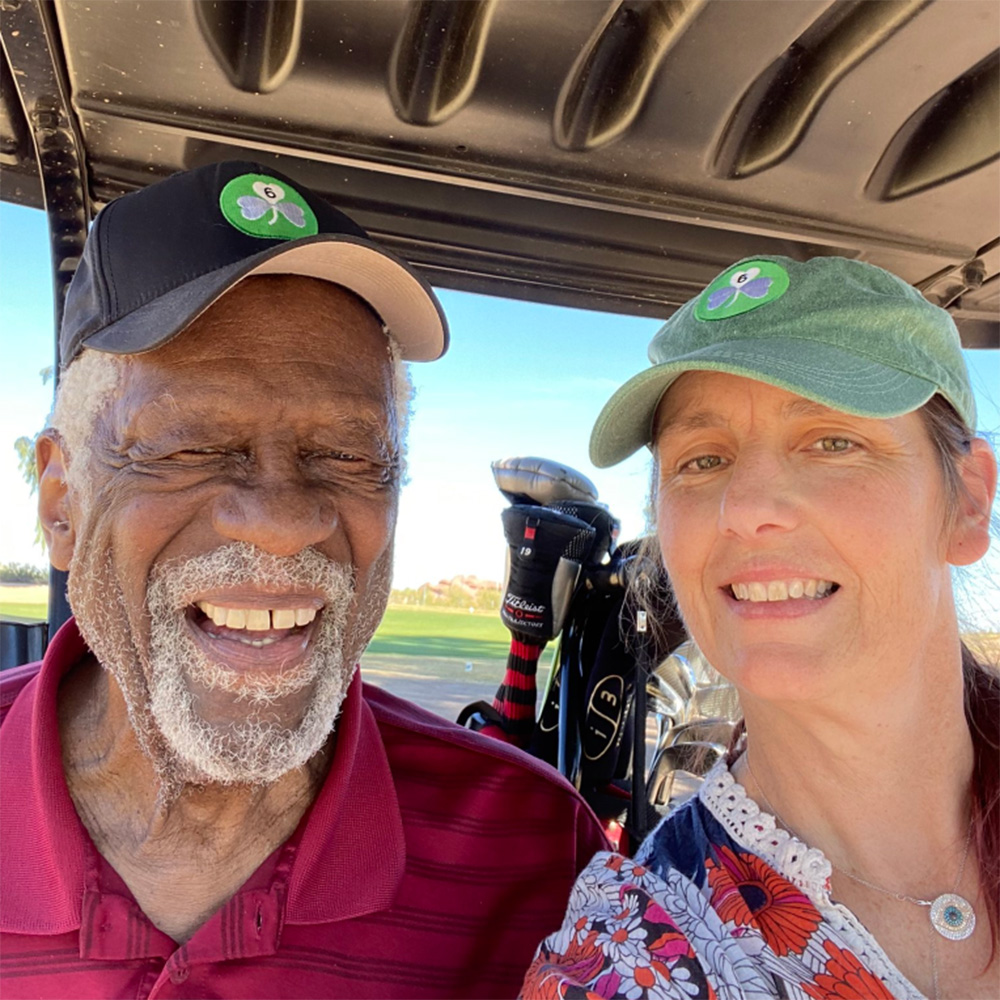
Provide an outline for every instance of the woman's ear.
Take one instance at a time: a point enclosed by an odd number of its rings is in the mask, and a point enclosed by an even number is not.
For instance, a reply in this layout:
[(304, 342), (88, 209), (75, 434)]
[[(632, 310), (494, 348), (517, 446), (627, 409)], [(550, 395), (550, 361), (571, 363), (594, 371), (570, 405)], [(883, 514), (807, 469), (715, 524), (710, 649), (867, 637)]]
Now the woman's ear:
[(58, 570), (68, 570), (75, 544), (75, 526), (66, 483), (64, 455), (58, 437), (53, 431), (45, 430), (36, 440), (36, 458), (39, 480), (39, 518), (52, 565)]
[(990, 528), (992, 507), (997, 485), (997, 459), (987, 442), (981, 438), (973, 438), (969, 454), (959, 460), (958, 466), (963, 488), (960, 492), (958, 509), (949, 535), (947, 559), (953, 565), (960, 566), (973, 564), (985, 555), (990, 545)]

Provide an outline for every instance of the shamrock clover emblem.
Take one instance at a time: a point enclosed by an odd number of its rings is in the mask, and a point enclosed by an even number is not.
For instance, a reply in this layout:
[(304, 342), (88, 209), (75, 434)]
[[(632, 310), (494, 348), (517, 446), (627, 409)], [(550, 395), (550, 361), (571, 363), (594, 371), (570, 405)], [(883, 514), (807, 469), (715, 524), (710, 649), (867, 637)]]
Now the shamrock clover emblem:
[(760, 299), (766, 296), (770, 288), (773, 279), (769, 277), (759, 277), (761, 269), (757, 267), (750, 267), (745, 270), (737, 271), (730, 277), (728, 286), (716, 290), (708, 296), (707, 305), (707, 310), (713, 310), (727, 305), (734, 301), (741, 293), (753, 299)]
[(319, 229), (317, 218), (308, 202), (288, 183), (266, 174), (242, 174), (227, 183), (220, 194), (219, 205), (223, 216), (229, 224), (246, 235), (271, 240), (280, 239), (284, 240), (316, 235)]
[(694, 318), (703, 321), (724, 320), (756, 309), (782, 297), (789, 287), (789, 274), (782, 265), (775, 261), (764, 259), (746, 260), (720, 275), (708, 286), (696, 302), (694, 309)]
[(297, 205), (285, 200), (285, 191), (279, 184), (259, 181), (252, 184), (254, 195), (245, 195), (236, 199), (243, 216), (248, 221), (258, 220), (270, 209), (272, 214), (268, 224), (273, 225), (278, 219), (279, 212), (290, 222), (298, 228), (304, 228), (306, 224), (305, 216), (302, 209)]

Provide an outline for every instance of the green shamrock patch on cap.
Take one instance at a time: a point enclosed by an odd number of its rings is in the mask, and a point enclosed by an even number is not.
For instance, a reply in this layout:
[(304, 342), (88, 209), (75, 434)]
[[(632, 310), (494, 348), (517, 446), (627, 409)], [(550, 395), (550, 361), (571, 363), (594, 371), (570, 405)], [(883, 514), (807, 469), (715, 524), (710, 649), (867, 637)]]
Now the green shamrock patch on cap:
[(243, 233), (251, 236), (272, 239), (292, 239), (318, 234), (319, 228), (315, 214), (301, 195), (285, 182), (280, 182), (268, 175), (244, 174), (228, 182), (221, 192), (219, 202), (222, 213), (228, 222)]
[(783, 267), (771, 261), (753, 260), (741, 263), (725, 272), (709, 285), (699, 298), (694, 310), (695, 317), (700, 320), (713, 320), (730, 318), (757, 308), (781, 297), (789, 288), (789, 276)]

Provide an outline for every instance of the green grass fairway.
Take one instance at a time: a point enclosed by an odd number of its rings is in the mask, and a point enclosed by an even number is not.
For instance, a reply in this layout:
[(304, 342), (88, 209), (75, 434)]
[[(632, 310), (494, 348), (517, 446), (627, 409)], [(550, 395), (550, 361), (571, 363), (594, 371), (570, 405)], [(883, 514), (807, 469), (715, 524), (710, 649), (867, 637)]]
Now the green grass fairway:
[(48, 612), (48, 585), (22, 585), (0, 584), (0, 616), (31, 620), (31, 621), (46, 620)]
[(3, 602), (0, 606), (0, 617), (7, 619), (13, 619), (29, 621), (42, 621), (47, 619), (47, 606), (32, 604), (23, 604)]
[[(500, 621), (498, 612), (476, 612), (394, 605), (388, 608), (382, 623), (361, 660), (363, 678), (453, 720), (463, 706), (477, 700), (491, 700), (504, 675), (511, 637)], [(546, 649), (539, 666), (537, 681), (539, 693), (544, 690), (551, 665), (553, 645)]]
[(368, 649), (368, 653), (375, 655), (403, 655), (409, 657), (453, 658), (465, 661), (505, 660), (510, 646), (509, 634), (500, 621), (498, 613), (471, 613), (454, 609), (439, 609), (396, 605), (388, 608), (381, 624)]

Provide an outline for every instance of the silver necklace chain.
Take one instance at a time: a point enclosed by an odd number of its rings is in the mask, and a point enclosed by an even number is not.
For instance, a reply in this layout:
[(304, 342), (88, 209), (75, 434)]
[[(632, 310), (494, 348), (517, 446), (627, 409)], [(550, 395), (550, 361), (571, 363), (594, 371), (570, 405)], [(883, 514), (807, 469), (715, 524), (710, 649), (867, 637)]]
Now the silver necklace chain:
[[(887, 889), (850, 872), (836, 865), (831, 861), (832, 868), (852, 880), (899, 901), (904, 901), (925, 907), (932, 907), (935, 901), (922, 899)], [(749, 749), (745, 754), (747, 769), (749, 773), (769, 810), (782, 825), (791, 832), (795, 832), (782, 818), (768, 798), (764, 790), (752, 769), (749, 756)], [(970, 821), (965, 841), (963, 854), (958, 874), (951, 893), (956, 893), (963, 878), (970, 849), (973, 826)]]
[[(933, 908), (939, 900), (952, 899), (960, 899), (970, 911), (972, 923), (967, 935), (971, 933), (975, 925), (975, 917), (970, 904), (956, 894), (962, 881), (970, 849), (973, 825), (970, 819), (958, 875), (950, 897), (942, 895), (933, 900), (922, 899), (887, 889), (850, 872), (830, 862), (833, 869), (848, 878), (895, 900)], [(786, 823), (770, 801), (753, 771), (750, 760), (748, 747), (744, 754), (747, 770), (769, 811), (787, 831), (794, 834), (794, 829)], [(932, 908), (931, 933), (931, 956), (933, 991), (934, 1000), (940, 1000), (940, 994), (935, 942), (936, 935), (948, 936), (938, 929), (937, 921), (933, 919), (934, 910)]]
[[(852, 880), (900, 901), (904, 901), (925, 907), (932, 907), (935, 901), (917, 898), (906, 894), (889, 890), (875, 884), (831, 863), (832, 866), (839, 872)], [(972, 826), (970, 822), (966, 838), (962, 860), (952, 893), (956, 893), (963, 877), (971, 841)], [(761, 788), (761, 795), (767, 800)]]

